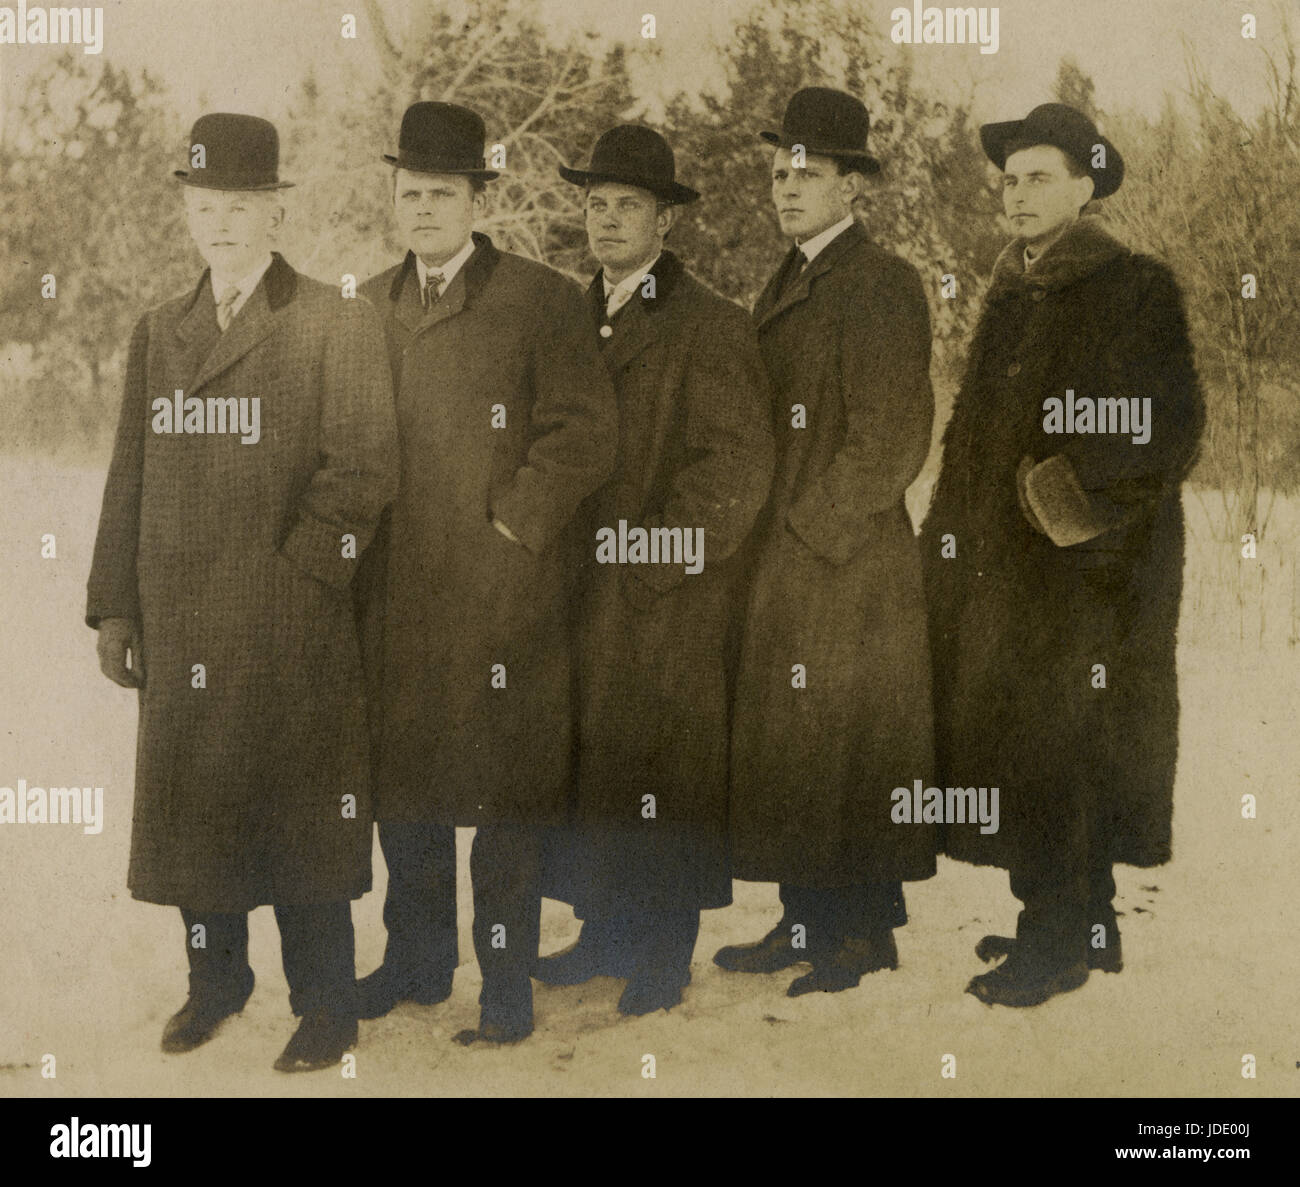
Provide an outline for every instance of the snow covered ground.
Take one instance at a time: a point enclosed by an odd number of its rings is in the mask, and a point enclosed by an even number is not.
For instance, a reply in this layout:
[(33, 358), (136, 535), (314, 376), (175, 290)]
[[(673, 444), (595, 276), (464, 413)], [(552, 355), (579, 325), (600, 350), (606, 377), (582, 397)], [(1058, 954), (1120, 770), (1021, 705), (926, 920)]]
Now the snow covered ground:
[[(1118, 976), (1095, 974), (1081, 990), (1026, 1012), (985, 1007), (961, 990), (981, 965), (971, 949), (981, 934), (1013, 930), (1017, 906), (1003, 873), (942, 861), (937, 878), (907, 887), (911, 923), (899, 933), (900, 970), (871, 975), (853, 992), (788, 999), (789, 973), (754, 978), (721, 972), (709, 959), (718, 946), (761, 936), (780, 915), (774, 886), (737, 883), (734, 907), (706, 914), (690, 988), (678, 1009), (633, 1021), (615, 1011), (622, 983), (603, 979), (575, 989), (537, 987), (535, 1036), (515, 1048), (458, 1047), (451, 1036), (476, 1022), (478, 979), (469, 932), (468, 831), (460, 839), (462, 960), (451, 1000), (437, 1007), (402, 1006), (382, 1021), (362, 1022), (355, 1080), (331, 1071), (284, 1077), (270, 1066), (293, 1030), (272, 911), (264, 907), (251, 918), (251, 959), (259, 982), (246, 1009), (201, 1050), (179, 1057), (159, 1053), (161, 1026), (186, 997), (182, 931), (176, 910), (133, 902), (126, 891), (136, 697), (101, 678), (82, 610), (103, 472), (0, 456), (0, 547), (6, 560), (0, 603), (0, 785), (104, 785), (107, 823), (97, 837), (70, 826), (0, 826), (0, 1095), (495, 1095), (850, 1094), (898, 1096), (1069, 1095), (1296, 1095), (1300, 1084), (1300, 965), (1296, 945), (1300, 695), (1296, 571), (1300, 500), (1279, 501), (1257, 561), (1240, 560), (1240, 542), (1212, 540), (1200, 501), (1186, 497), (1192, 529), (1180, 653), (1183, 711), (1174, 862), (1162, 869), (1117, 871), (1126, 969)], [(359, 972), (373, 969), (382, 954), (383, 860), (375, 846), (375, 891), (354, 905)], [(543, 951), (562, 947), (577, 931), (569, 909), (548, 901), (543, 910)], [(58, 559), (40, 559), (40, 536), (55, 533)], [(1258, 796), (1258, 819), (1241, 819), (1242, 793)], [(1234, 602), (1230, 583), (1240, 576), (1248, 593), (1245, 612)], [(1262, 636), (1250, 602), (1261, 595), (1267, 603)], [(941, 1078), (941, 1059), (956, 1056), (956, 1078)], [(1245, 1054), (1256, 1056), (1257, 1078), (1241, 1077)], [(45, 1055), (55, 1056), (56, 1078), (40, 1074)], [(643, 1077), (645, 1055), (655, 1056), (655, 1079)]]

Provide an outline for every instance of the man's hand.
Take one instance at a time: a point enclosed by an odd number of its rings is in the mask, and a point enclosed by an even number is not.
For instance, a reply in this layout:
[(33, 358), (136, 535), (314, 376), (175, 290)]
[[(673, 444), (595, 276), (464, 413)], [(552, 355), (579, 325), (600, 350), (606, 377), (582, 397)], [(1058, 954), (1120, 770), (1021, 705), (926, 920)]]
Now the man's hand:
[(1028, 500), (1026, 492), (1026, 481), (1030, 471), (1034, 468), (1035, 464), (1032, 458), (1026, 455), (1020, 462), (1016, 476), (1017, 496), (1021, 510), (1026, 520), (1035, 531), (1043, 535), (1047, 534), (1034, 512)]
[(132, 621), (124, 618), (105, 618), (99, 623), (97, 649), (101, 671), (110, 679), (120, 686), (128, 688), (138, 688), (144, 686), (145, 672), (139, 627)]

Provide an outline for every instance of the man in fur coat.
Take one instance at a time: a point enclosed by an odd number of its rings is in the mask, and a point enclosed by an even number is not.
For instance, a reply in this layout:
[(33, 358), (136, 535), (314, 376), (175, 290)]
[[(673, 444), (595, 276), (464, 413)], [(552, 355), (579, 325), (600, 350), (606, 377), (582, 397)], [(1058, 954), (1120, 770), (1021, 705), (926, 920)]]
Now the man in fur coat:
[(1169, 860), (1178, 715), (1174, 646), (1184, 557), (1180, 485), (1194, 459), (1204, 416), (1180, 292), (1167, 266), (1122, 244), (1082, 208), (1116, 190), (1124, 177), (1122, 157), (1081, 112), (1046, 103), (1021, 120), (982, 126), (984, 152), (1003, 170), (1004, 209), (1018, 235), (997, 260), (945, 441), (941, 472), (922, 536), (934, 669), (938, 783), (1000, 788), (1000, 827), (948, 823), (945, 848), (952, 857), (1009, 869), (1012, 891), (1023, 903), (1015, 938), (986, 936), (976, 949), (982, 959), (1007, 958), (967, 987), (985, 1003), (1027, 1007), (1084, 984), (1090, 970), (1120, 971), (1121, 953), (1114, 906), (1113, 863), (1153, 866)]

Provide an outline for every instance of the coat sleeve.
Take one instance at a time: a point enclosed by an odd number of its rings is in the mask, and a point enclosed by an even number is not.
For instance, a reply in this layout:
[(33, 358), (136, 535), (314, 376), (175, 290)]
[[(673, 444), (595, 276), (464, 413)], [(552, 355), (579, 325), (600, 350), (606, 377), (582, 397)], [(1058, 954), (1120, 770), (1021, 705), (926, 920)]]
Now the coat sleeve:
[(1181, 295), (1170, 271), (1156, 260), (1143, 259), (1134, 304), (1116, 317), (1102, 364), (1099, 396), (1150, 399), (1149, 441), (1133, 441), (1134, 433), (1078, 435), (1059, 453), (1043, 460), (1026, 476), (1025, 495), (1047, 535), (1062, 547), (1090, 540), (1152, 507), (1165, 485), (1180, 481), (1194, 460), (1204, 423), (1204, 402), (1196, 374)]
[(787, 513), (787, 524), (812, 550), (833, 564), (844, 565), (862, 548), (871, 531), (871, 517), (897, 504), (923, 467), (929, 448), (934, 406), (929, 370), (931, 344), (929, 314), (919, 274), (911, 265), (895, 257), (890, 257), (847, 294), (841, 336), (840, 382), (846, 425), (845, 438), (826, 469), (811, 480)]
[(150, 423), (147, 380), (148, 314), (137, 323), (129, 346), (123, 397), (111, 463), (107, 476), (89, 580), (85, 621), (95, 629), (103, 619), (117, 617), (140, 621), (137, 567), (144, 444)]
[[(692, 341), (686, 346), (687, 358), (680, 389), (686, 405), (685, 462), (668, 478), (667, 497), (662, 509), (654, 509), (642, 526), (703, 530), (703, 564), (726, 560), (740, 547), (767, 497), (774, 469), (774, 449), (768, 381), (752, 322), (743, 311), (729, 303), (713, 316), (697, 319)], [(627, 580), (662, 594), (677, 586), (687, 575), (683, 564), (663, 564), (624, 568)]]
[[(361, 556), (375, 532), (384, 509), (396, 495), (398, 478), (398, 448), (390, 366), (379, 316), (366, 301), (342, 300), (326, 326), (319, 368), (321, 409), (319, 466), (299, 500), (296, 517), (279, 551), (301, 571), (337, 589), (348, 590)], [(354, 535), (357, 546), (345, 557), (344, 534)]]
[(581, 292), (568, 280), (557, 280), (550, 293), (551, 303), (534, 339), (531, 375), (533, 388), (530, 415), (530, 442), (524, 462), (507, 485), (491, 495), (490, 514), (510, 529), (533, 554), (540, 553), (556, 538), (584, 498), (604, 482), (613, 471), (618, 441), (617, 404), (612, 382), (599, 355)]

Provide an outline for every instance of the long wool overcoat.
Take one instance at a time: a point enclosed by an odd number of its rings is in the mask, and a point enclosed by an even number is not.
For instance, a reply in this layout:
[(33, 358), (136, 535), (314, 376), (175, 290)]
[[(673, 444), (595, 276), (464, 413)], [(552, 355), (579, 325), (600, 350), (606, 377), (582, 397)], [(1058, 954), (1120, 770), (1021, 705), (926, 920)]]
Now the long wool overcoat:
[[(599, 272), (588, 291), (589, 326), (617, 390), (620, 419), (619, 452), (614, 477), (582, 507), (580, 553), (582, 584), (578, 632), (579, 750), (575, 811), (578, 838), (579, 912), (591, 904), (604, 911), (653, 906), (719, 907), (732, 899), (727, 846), (729, 687), (726, 649), (736, 590), (736, 556), (766, 498), (772, 476), (773, 448), (767, 379), (752, 323), (745, 311), (707, 290), (666, 250), (653, 268), (654, 296), (644, 286), (611, 320), (606, 318), (603, 278)], [(682, 564), (597, 564), (595, 531), (618, 526), (622, 520), (629, 528), (703, 530), (702, 572), (690, 574)]]
[[(1077, 222), (1025, 272), (1022, 239), (1011, 243), (998, 259), (944, 443), (942, 469), (922, 536), (935, 667), (938, 785), (1000, 787), (1000, 824), (996, 834), (959, 824), (946, 828), (946, 851), (957, 858), (1010, 868), (1030, 853), (1037, 862), (1091, 834), (1114, 860), (1148, 867), (1169, 858), (1178, 721), (1175, 648), (1183, 565), (1183, 528), (1179, 484), (1194, 457), (1204, 416), (1179, 288), (1164, 264), (1121, 245), (1091, 216)], [(1131, 416), (1128, 433), (1049, 433), (1049, 398), (1065, 399), (1150, 399), (1149, 441), (1135, 444)], [(1017, 475), (1030, 465), (1043, 479), (1032, 502)], [(1043, 527), (1030, 526), (1021, 499)]]
[(736, 877), (821, 888), (933, 875), (936, 838), (933, 825), (893, 823), (891, 793), (932, 768), (930, 670), (918, 545), (903, 498), (927, 456), (933, 419), (928, 310), (919, 275), (911, 265), (876, 246), (856, 221), (816, 256), (792, 285), (785, 284), (793, 255), (770, 282), (754, 310), (762, 352), (772, 384), (777, 457), (745, 628), (734, 721), (731, 823)]
[[(195, 290), (147, 312), (135, 329), (129, 352), (124, 397), (88, 587), (87, 622), (126, 617), (142, 628), (145, 680), (141, 693), (129, 886), (135, 898), (201, 910), (242, 912), (260, 904), (298, 904), (355, 898), (369, 889), (371, 841), (362, 671), (349, 589), (359, 557), (397, 486), (395, 422), (390, 377), (379, 320), (372, 307), (298, 274), (278, 254), (258, 287), (222, 335), (206, 271)], [(260, 399), (260, 440), (245, 445), (238, 432), (171, 433), (153, 401), (172, 401), (178, 388), (186, 397), (209, 401)]]
[[(612, 472), (617, 445), (617, 408), (609, 376), (599, 356), (580, 288), (544, 265), (498, 250), (486, 235), (474, 233), (475, 250), (429, 312), (421, 306), (414, 255), (367, 282), (362, 291), (380, 308), (391, 351), (401, 457), (401, 483), (377, 562), (384, 572), (369, 577), (363, 611), (368, 657), (379, 657), (369, 681), (377, 696), (377, 816), (467, 826), (497, 822), (541, 825), (559, 822), (571, 778), (573, 717), (569, 617), (574, 578), (566, 545), (578, 505)], [(493, 526), (494, 517), (522, 541), (514, 544)]]

